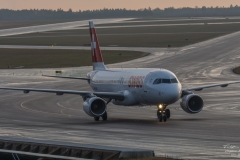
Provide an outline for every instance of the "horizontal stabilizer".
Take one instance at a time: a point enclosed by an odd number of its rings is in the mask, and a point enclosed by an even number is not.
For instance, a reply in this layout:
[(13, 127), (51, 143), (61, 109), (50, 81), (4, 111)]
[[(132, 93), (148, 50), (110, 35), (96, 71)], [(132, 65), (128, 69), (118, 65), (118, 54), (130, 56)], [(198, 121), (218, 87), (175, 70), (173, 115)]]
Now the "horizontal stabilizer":
[(60, 76), (53, 76), (47, 75), (43, 75), (41, 76), (48, 77), (61, 78), (69, 79), (73, 79), (86, 80), (91, 80), (89, 78), (81, 77), (74, 77)]

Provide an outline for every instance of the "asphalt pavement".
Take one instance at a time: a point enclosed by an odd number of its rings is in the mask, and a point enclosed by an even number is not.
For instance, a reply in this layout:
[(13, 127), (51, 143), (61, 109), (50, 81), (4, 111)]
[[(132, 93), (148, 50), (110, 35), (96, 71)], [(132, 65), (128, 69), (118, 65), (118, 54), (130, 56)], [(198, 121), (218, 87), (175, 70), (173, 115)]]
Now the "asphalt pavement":
[[(67, 22), (61, 23), (51, 24), (41, 25), (26, 27), (12, 28), (8, 29), (4, 29), (0, 30), (0, 37), (3, 36), (19, 35), (24, 34), (42, 32), (52, 31), (61, 30), (69, 30), (74, 29), (77, 27), (88, 26), (88, 21), (90, 20), (82, 20), (80, 21)], [(131, 20), (134, 18), (116, 18), (112, 19), (93, 19), (93, 20), (95, 24), (99, 24), (114, 23), (123, 21), (127, 20)]]
[[(83, 101), (80, 96), (72, 95), (57, 96), (49, 93), (34, 93), (24, 94), (19, 91), (0, 91), (0, 137), (28, 138), (29, 139), (58, 141), (107, 146), (135, 148), (154, 150), (156, 154), (162, 156), (167, 155), (171, 157), (187, 159), (240, 159), (240, 148), (240, 129), (239, 125), (240, 119), (240, 84), (235, 84), (225, 88), (218, 87), (197, 92), (203, 99), (205, 105), (203, 110), (198, 114), (193, 115), (185, 113), (180, 107), (179, 101), (169, 107), (171, 114), (171, 118), (165, 123), (159, 123), (156, 116), (157, 106), (133, 107), (127, 107), (115, 106), (111, 104), (108, 105), (108, 111), (109, 119), (105, 122), (102, 121), (96, 122), (90, 117), (85, 114), (82, 108)], [(163, 68), (173, 71), (178, 77), (184, 87), (190, 87), (198, 85), (218, 83), (239, 80), (240, 76), (233, 74), (232, 68), (239, 65), (240, 59), (240, 32), (239, 32), (181, 48), (164, 49), (152, 48), (129, 48), (132, 50), (139, 50), (152, 53), (149, 56), (131, 61), (116, 64), (108, 65), (108, 67)], [(86, 81), (60, 79), (41, 77), (41, 73), (54, 73), (54, 69), (18, 69), (14, 70), (0, 70), (0, 86), (27, 87), (84, 90), (91, 90)], [(81, 74), (82, 75), (91, 70), (91, 67), (79, 67), (62, 69), (67, 73), (74, 76)]]

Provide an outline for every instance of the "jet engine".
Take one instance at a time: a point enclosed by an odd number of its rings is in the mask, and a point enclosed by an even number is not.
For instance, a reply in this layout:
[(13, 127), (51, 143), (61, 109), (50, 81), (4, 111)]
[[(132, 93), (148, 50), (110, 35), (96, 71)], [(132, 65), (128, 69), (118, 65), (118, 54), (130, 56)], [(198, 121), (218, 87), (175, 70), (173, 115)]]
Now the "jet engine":
[(201, 97), (195, 94), (188, 94), (190, 95), (186, 95), (182, 98), (182, 102), (180, 102), (181, 108), (186, 112), (190, 114), (194, 114), (199, 113), (202, 109), (204, 105), (203, 101)]
[(90, 98), (86, 99), (86, 100), (83, 104), (83, 108), (86, 114), (87, 114), (92, 117), (98, 117), (103, 115), (106, 111), (106, 104), (104, 100), (98, 97), (94, 97)]

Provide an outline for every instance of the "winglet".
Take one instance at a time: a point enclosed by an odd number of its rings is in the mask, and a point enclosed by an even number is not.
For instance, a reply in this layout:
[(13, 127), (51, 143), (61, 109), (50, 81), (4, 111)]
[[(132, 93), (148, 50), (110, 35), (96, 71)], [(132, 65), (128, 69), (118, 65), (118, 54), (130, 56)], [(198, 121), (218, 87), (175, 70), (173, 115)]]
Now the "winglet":
[(89, 25), (91, 41), (91, 49), (92, 55), (93, 69), (96, 70), (105, 70), (106, 68), (103, 61), (102, 54), (101, 52), (99, 43), (98, 38), (97, 36), (95, 27), (93, 21), (89, 21)]

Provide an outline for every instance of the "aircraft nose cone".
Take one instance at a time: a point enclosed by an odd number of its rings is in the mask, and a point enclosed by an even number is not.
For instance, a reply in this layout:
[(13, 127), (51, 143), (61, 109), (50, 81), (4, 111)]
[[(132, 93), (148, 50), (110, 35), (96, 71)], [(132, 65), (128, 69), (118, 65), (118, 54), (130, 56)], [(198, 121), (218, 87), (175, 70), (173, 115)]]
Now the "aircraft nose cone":
[(180, 97), (179, 90), (178, 86), (170, 86), (172, 87), (168, 87), (165, 89), (165, 93), (166, 103), (169, 103), (167, 104), (172, 103), (173, 103), (177, 101), (179, 98)]

